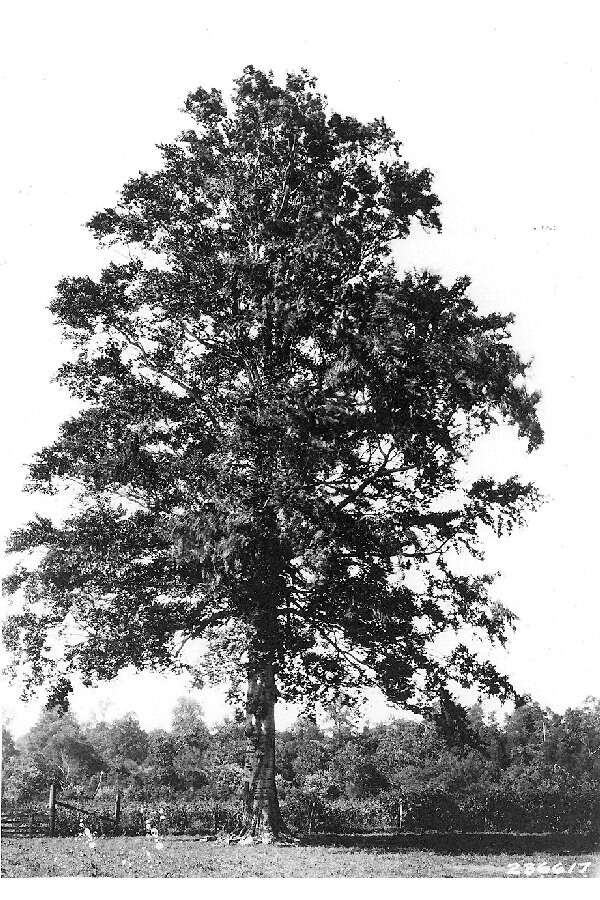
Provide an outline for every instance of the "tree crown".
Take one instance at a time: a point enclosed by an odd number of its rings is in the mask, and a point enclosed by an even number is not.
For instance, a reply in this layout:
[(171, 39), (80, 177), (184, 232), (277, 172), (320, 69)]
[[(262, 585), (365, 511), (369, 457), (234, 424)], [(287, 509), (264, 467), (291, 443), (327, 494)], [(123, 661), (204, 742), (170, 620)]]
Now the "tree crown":
[(531, 451), (543, 440), (536, 412), (537, 395), (526, 388), (527, 365), (510, 344), (511, 316), (478, 314), (464, 277), (448, 287), (433, 273), (397, 274), (391, 243), (406, 236), (414, 223), (439, 230), (438, 205), (429, 170), (412, 170), (384, 119), (365, 124), (330, 111), (305, 70), (278, 86), (272, 77), (247, 66), (227, 107), (218, 91), (197, 90), (185, 102), (194, 126), (162, 149), (163, 167), (126, 182), (117, 205), (94, 216), (88, 225), (99, 240), (114, 247), (115, 259), (99, 276), (62, 279), (50, 307), (76, 352), (57, 377), (81, 402), (81, 411), (62, 425), (56, 443), (38, 453), (30, 469), (30, 489), (51, 492), (76, 484), (80, 502), (62, 525), (40, 517), (12, 534), (10, 550), (37, 553), (35, 566), (19, 566), (8, 581), (9, 591), (22, 588), (23, 608), (8, 621), (6, 642), (19, 658), (28, 660), (29, 684), (38, 684), (54, 665), (47, 641), (56, 631), (68, 634), (62, 667), (81, 672), (85, 680), (112, 677), (123, 665), (172, 667), (187, 639), (209, 639), (204, 675), (233, 679), (267, 659), (275, 668), (283, 697), (322, 700), (377, 683), (394, 702), (438, 713), (450, 725), (460, 713), (451, 693), (456, 683), (507, 696), (511, 685), (462, 640), (442, 659), (436, 649), (443, 633), (469, 630), (503, 642), (513, 616), (489, 598), (490, 577), (457, 575), (451, 566), (458, 552), (478, 555), (485, 528), (501, 533), (518, 523), (539, 498), (533, 485), (490, 477), (469, 481), (465, 467), (476, 439), (501, 421), (515, 425)]

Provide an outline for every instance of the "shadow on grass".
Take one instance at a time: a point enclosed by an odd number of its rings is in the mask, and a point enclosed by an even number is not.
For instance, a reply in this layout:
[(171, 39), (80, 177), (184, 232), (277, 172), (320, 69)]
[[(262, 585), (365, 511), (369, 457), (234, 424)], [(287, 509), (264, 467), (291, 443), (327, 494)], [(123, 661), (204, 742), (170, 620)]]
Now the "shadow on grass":
[(385, 852), (400, 852), (414, 850), (434, 851), (438, 853), (459, 854), (503, 854), (530, 855), (542, 853), (573, 854), (600, 850), (600, 839), (598, 835), (586, 834), (546, 833), (542, 834), (426, 832), (422, 833), (370, 834), (314, 834), (303, 837), (302, 844), (314, 846), (331, 846)]

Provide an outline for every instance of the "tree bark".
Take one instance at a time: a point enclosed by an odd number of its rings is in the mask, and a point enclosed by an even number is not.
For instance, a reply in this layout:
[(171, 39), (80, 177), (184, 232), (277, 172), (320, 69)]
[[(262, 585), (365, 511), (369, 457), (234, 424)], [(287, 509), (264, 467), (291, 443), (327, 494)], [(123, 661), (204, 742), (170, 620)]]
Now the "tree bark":
[(270, 844), (277, 840), (285, 830), (279, 806), (275, 778), (275, 716), (276, 688), (272, 664), (264, 664), (260, 669), (249, 671), (246, 704), (246, 747), (242, 794), (243, 813), (242, 838)]

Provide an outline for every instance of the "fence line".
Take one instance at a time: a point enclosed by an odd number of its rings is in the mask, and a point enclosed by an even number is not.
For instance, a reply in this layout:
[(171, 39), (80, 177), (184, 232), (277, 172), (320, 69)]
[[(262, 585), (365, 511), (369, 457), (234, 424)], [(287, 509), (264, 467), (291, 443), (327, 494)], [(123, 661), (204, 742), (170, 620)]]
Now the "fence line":
[(38, 813), (28, 812), (22, 813), (2, 813), (1, 820), (1, 828), (3, 837), (24, 837), (45, 836), (48, 832), (47, 821)]
[(57, 808), (64, 808), (78, 813), (87, 817), (91, 817), (109, 823), (116, 834), (119, 827), (121, 812), (121, 792), (117, 791), (115, 802), (115, 809), (114, 816), (111, 817), (75, 806), (65, 801), (58, 800), (59, 785), (55, 782), (50, 785), (49, 800), (48, 804), (49, 812), (49, 834), (52, 838), (56, 833)]

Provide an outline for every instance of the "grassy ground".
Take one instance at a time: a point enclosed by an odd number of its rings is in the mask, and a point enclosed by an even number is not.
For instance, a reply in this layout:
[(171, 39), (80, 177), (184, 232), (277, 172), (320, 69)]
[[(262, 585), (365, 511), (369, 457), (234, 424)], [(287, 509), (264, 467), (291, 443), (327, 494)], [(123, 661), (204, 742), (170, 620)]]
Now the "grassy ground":
[(244, 877), (388, 877), (600, 877), (600, 854), (596, 852), (561, 848), (544, 851), (526, 841), (511, 840), (507, 851), (483, 845), (478, 849), (468, 840), (464, 851), (458, 846), (431, 848), (432, 840), (420, 842), (426, 846), (387, 845), (383, 842), (356, 841), (353, 847), (333, 843), (307, 846), (226, 846), (202, 842), (192, 838), (165, 837), (157, 841), (150, 838), (115, 837), (111, 838), (7, 838), (2, 841), (2, 876), (7, 877), (190, 877), (195, 878)]

